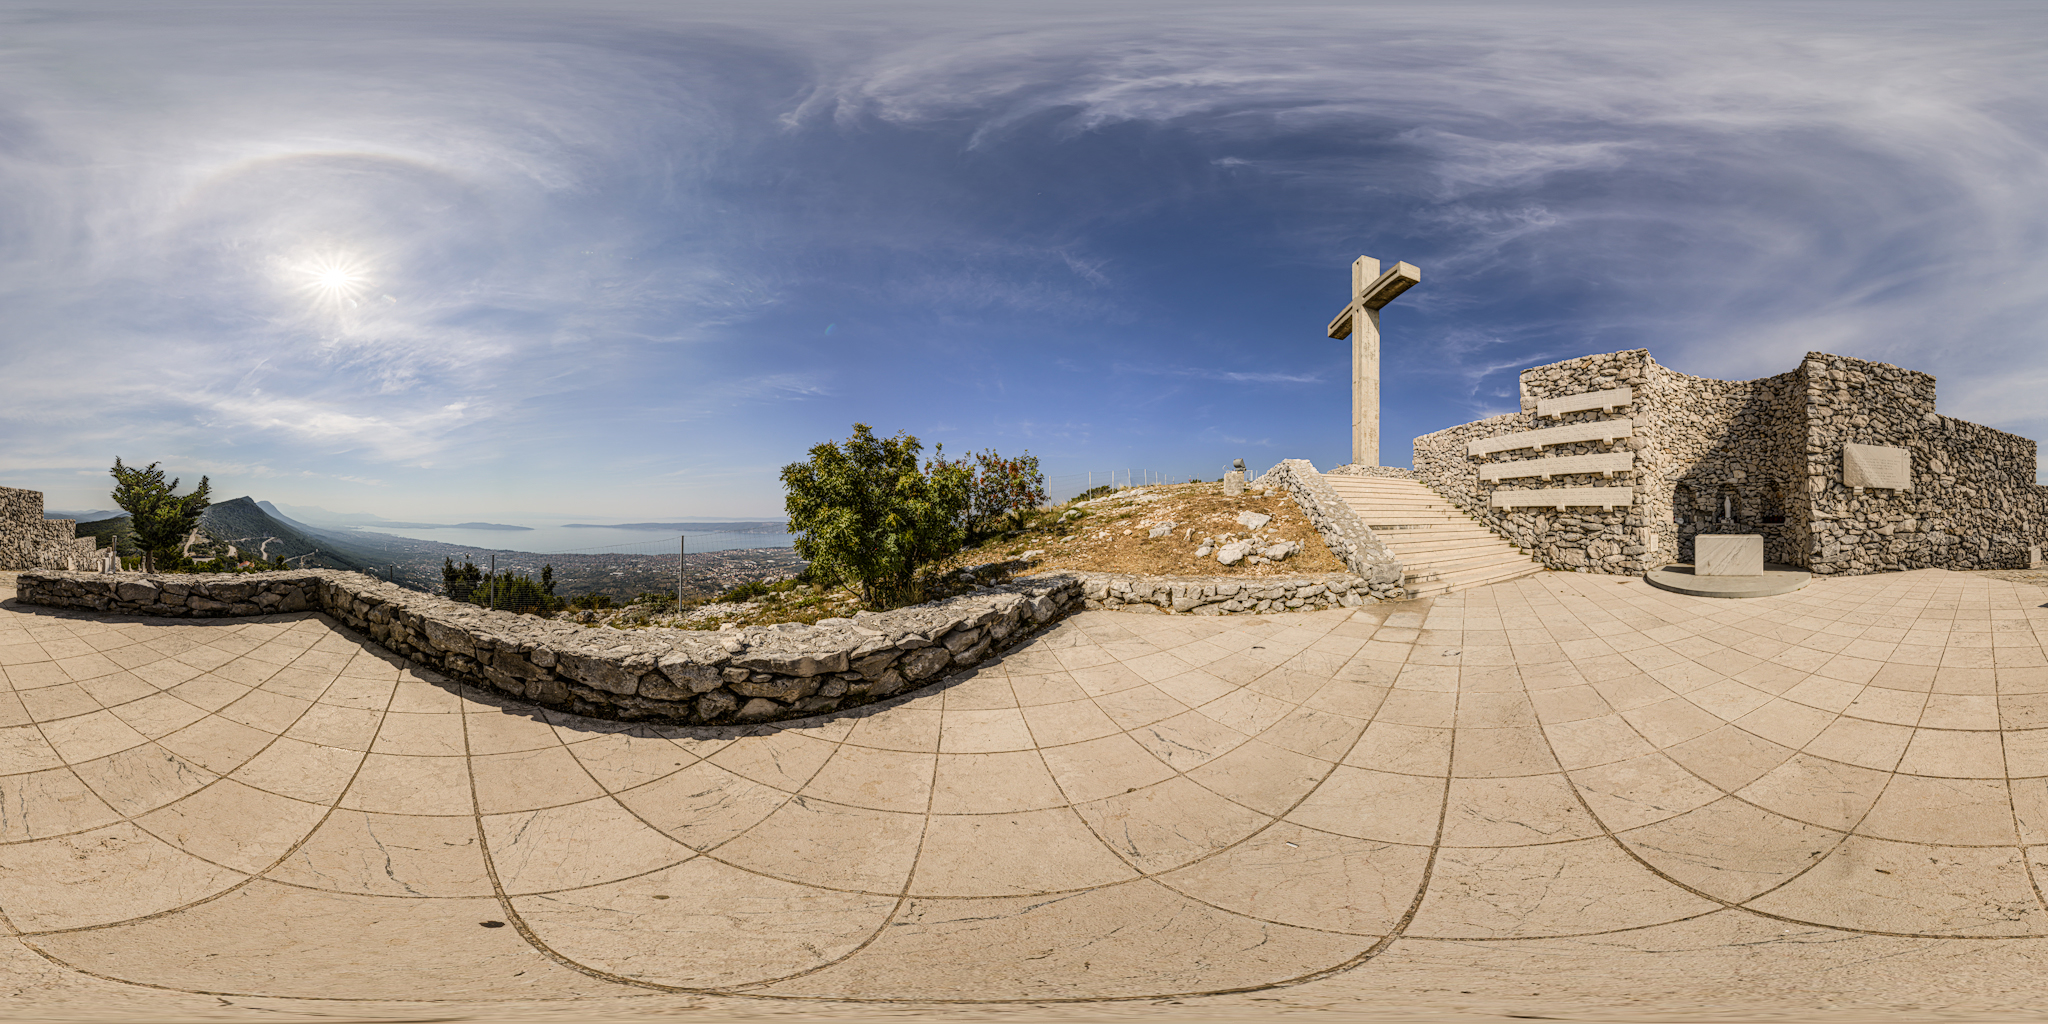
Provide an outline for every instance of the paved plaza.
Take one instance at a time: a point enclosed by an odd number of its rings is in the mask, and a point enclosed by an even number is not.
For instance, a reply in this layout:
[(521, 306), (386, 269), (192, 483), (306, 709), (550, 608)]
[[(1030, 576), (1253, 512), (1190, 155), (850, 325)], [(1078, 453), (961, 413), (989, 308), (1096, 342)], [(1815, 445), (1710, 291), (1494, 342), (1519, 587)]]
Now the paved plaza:
[(207, 622), (99, 617), (19, 605), (0, 583), (0, 836), (0, 1016), (208, 1019), (623, 1019), (694, 1008), (734, 1017), (1487, 1019), (1514, 1014), (1592, 1019), (2008, 1018), (2048, 1004), (2048, 588), (1984, 575), (1928, 570), (1818, 581), (1790, 595), (1739, 602), (1682, 596), (1629, 577), (1547, 573), (1428, 600), (1304, 614), (1210, 617), (1081, 612), (977, 672), (859, 711), (770, 727), (639, 727), (536, 710), (414, 670), (314, 613)]

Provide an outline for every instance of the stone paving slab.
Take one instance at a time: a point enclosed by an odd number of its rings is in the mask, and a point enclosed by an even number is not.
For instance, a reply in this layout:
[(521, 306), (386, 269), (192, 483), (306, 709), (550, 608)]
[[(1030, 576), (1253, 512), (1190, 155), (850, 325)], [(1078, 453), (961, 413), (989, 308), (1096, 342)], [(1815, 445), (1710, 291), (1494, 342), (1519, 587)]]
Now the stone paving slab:
[(413, 669), (315, 613), (201, 622), (65, 614), (0, 600), (0, 979), (0, 1011), (14, 1018), (582, 1019), (705, 1011), (728, 1017), (1230, 1019), (1313, 1012), (1365, 1019), (1491, 1019), (1519, 1013), (1602, 1019), (2039, 1016), (2048, 935), (2048, 590), (1979, 574), (1926, 571), (1817, 581), (1797, 593), (1733, 603), (1671, 594), (1629, 577), (1550, 573), (1425, 601), (1242, 619), (1082, 612), (974, 674), (847, 714), (746, 728), (636, 726), (538, 710)]

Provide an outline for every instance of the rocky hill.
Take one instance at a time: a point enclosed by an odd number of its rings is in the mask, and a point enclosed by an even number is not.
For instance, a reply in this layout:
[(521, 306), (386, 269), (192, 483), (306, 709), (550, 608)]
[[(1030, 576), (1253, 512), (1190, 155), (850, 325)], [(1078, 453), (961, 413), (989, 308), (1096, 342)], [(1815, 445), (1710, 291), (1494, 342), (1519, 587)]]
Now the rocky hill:
[(201, 531), (217, 542), (234, 545), (243, 557), (268, 561), (282, 554), (295, 567), (347, 569), (374, 573), (375, 559), (367, 553), (331, 535), (290, 524), (270, 515), (252, 498), (246, 496), (212, 504), (201, 517)]

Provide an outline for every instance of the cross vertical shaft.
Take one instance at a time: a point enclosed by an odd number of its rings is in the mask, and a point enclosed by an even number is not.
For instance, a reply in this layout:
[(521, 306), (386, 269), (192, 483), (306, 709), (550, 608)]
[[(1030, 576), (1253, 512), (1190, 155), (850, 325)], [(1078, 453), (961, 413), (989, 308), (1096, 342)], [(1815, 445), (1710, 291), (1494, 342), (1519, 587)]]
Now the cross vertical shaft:
[(1380, 309), (1419, 281), (1419, 269), (1401, 261), (1382, 274), (1378, 260), (1361, 255), (1352, 266), (1351, 301), (1330, 324), (1326, 333), (1332, 339), (1352, 339), (1353, 358), (1352, 463), (1365, 466), (1380, 466), (1379, 440), (1380, 398)]
[(1360, 256), (1351, 267), (1353, 386), (1352, 435), (1353, 465), (1380, 466), (1379, 412), (1380, 408), (1380, 347), (1379, 312), (1355, 300), (1379, 277), (1380, 268), (1378, 259)]

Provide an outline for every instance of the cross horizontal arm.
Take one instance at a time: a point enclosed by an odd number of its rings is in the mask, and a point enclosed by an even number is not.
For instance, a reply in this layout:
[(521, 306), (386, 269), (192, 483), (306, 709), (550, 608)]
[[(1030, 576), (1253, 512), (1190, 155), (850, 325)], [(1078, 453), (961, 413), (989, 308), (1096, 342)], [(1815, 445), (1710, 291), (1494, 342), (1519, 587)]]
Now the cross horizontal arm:
[(1379, 310), (1419, 282), (1419, 268), (1404, 262), (1398, 262), (1369, 285), (1331, 321), (1327, 330), (1328, 337), (1335, 339), (1347, 338), (1351, 334), (1353, 313), (1362, 305), (1367, 310)]

